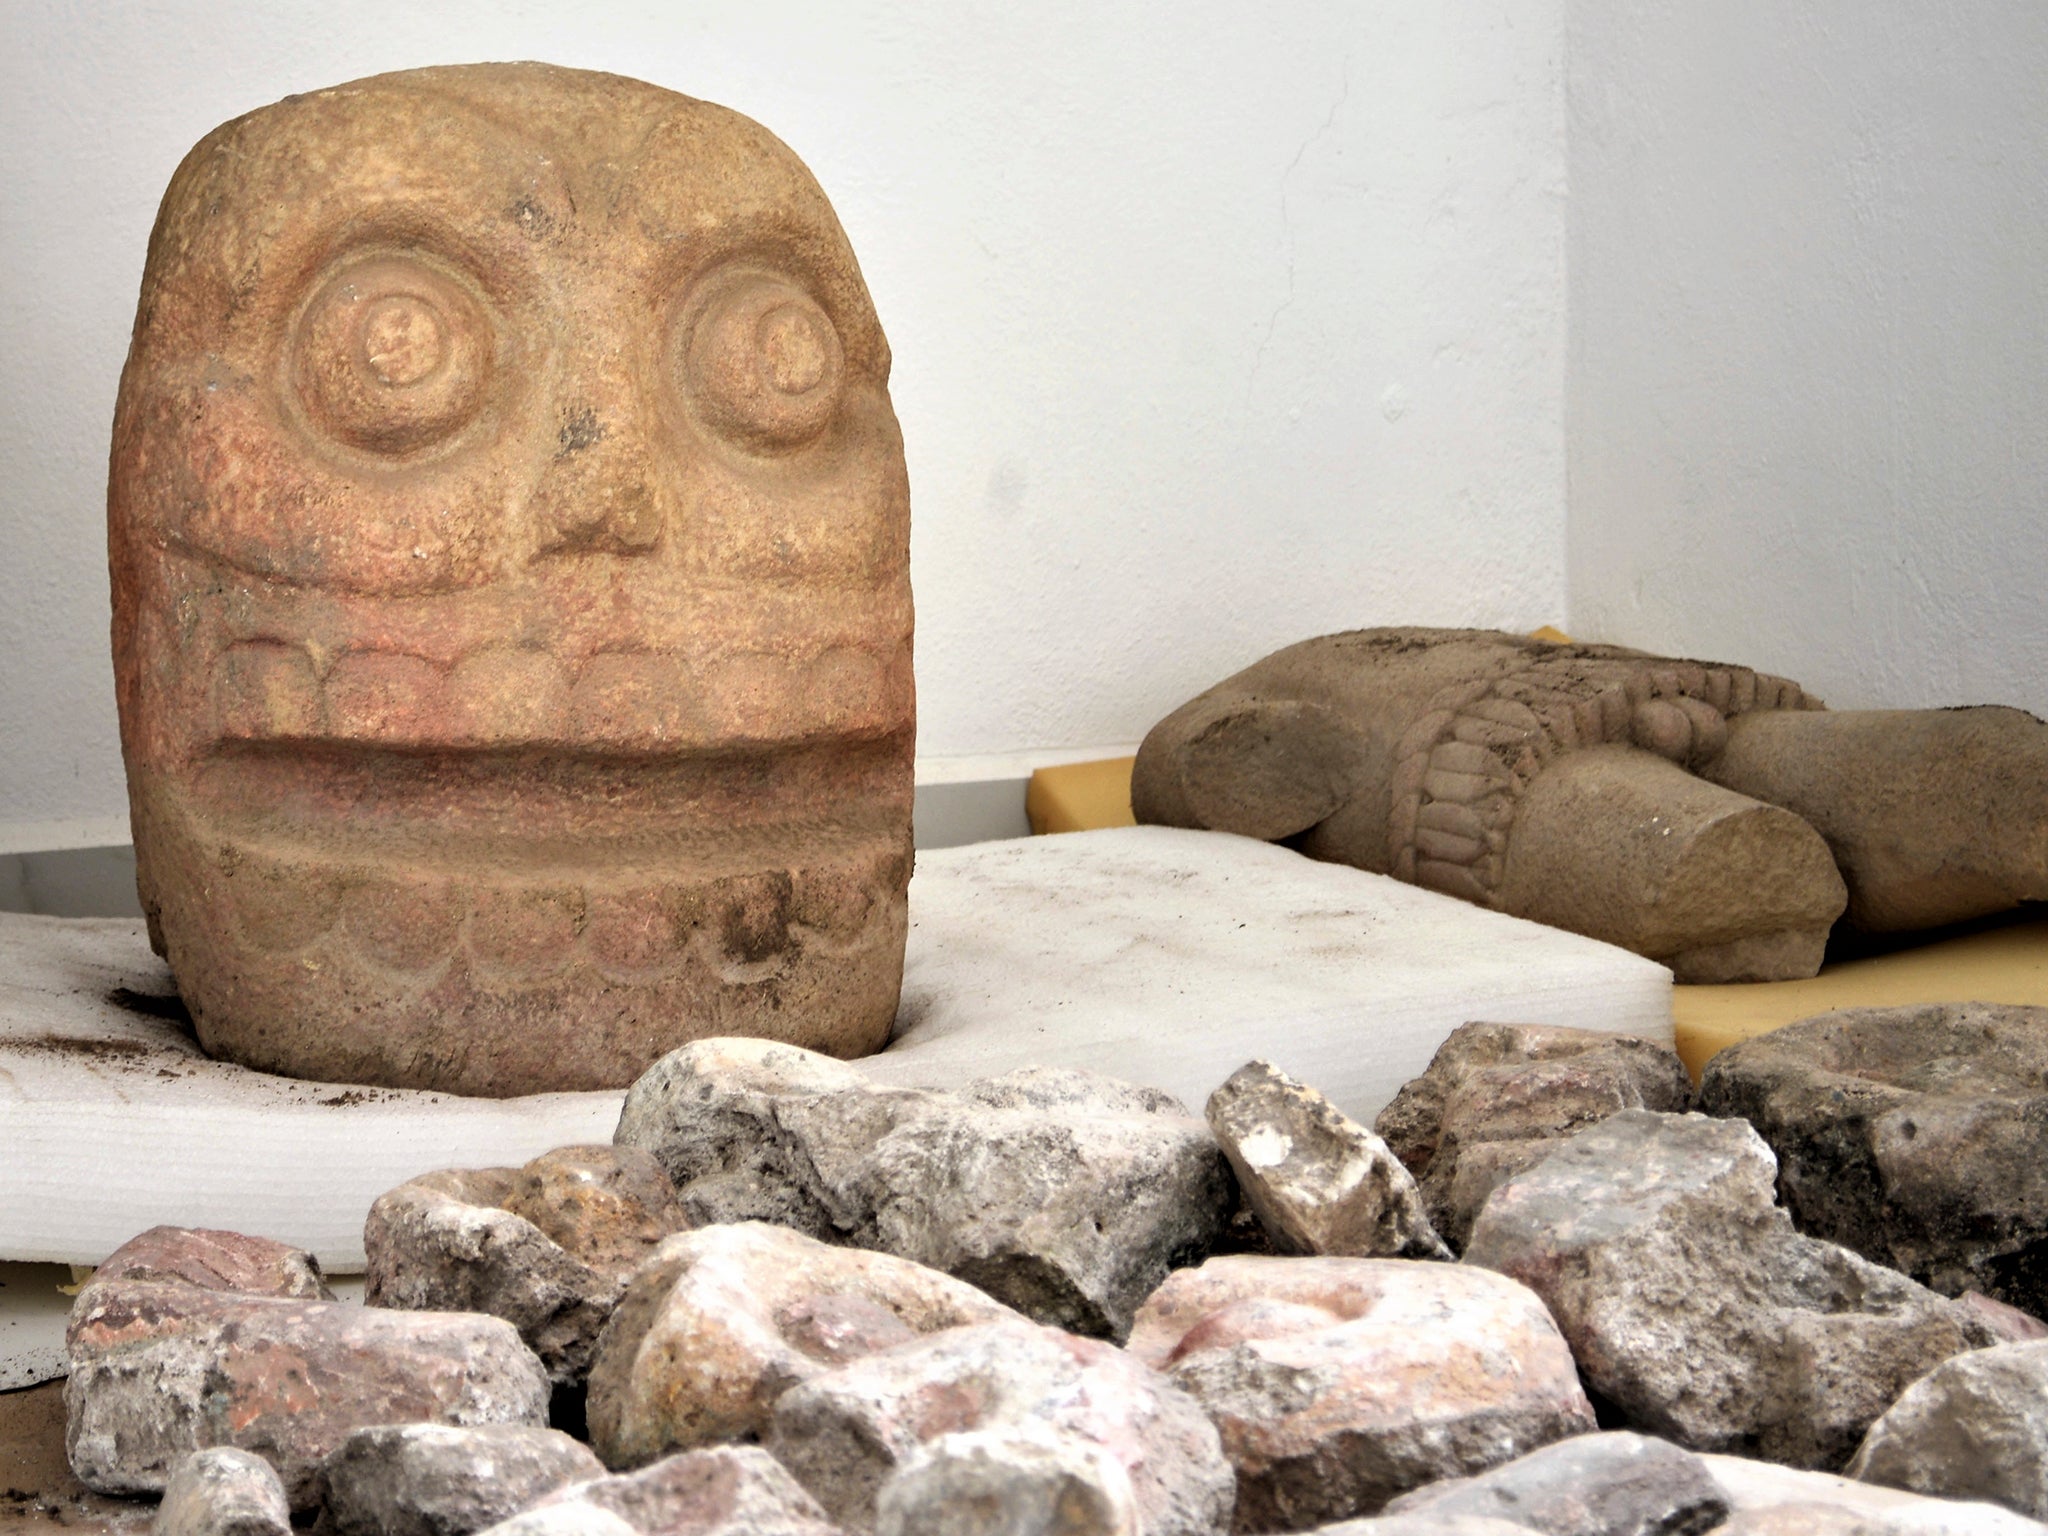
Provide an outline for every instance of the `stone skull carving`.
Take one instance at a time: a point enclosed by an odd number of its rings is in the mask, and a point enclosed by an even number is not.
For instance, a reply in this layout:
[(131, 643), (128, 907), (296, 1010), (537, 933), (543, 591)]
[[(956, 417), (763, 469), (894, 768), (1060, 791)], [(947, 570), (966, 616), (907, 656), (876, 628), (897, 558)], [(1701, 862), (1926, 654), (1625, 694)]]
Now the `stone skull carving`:
[(1787, 979), (1815, 974), (1837, 919), (1870, 933), (1936, 927), (2048, 897), (2048, 725), (2016, 708), (1830, 712), (1794, 683), (1740, 666), (1665, 658), (1615, 646), (1558, 644), (1491, 631), (1384, 628), (1323, 636), (1280, 650), (1211, 688), (1154, 725), (1137, 754), (1131, 795), (1138, 820), (1242, 833), (1615, 943), (1665, 963), (1687, 983)]
[(909, 867), (913, 731), (907, 487), (884, 338), (847, 241), (815, 180), (773, 135), (733, 112), (631, 80), (533, 65), (421, 69), (291, 98), (221, 127), (193, 150), (172, 179), (153, 235), (114, 428), (109, 515), (118, 695), (144, 907), (209, 1051), (288, 1075), (495, 1095), (622, 1085), (675, 1044), (706, 1034), (759, 1034), (851, 1056), (885, 1043), (900, 987)]

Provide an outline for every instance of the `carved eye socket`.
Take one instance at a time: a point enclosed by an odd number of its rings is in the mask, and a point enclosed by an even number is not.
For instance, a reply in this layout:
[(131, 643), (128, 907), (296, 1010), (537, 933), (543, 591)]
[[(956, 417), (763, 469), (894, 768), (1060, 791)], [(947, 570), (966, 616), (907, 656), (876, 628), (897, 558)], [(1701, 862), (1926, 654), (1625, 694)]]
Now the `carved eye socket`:
[(492, 362), (492, 328), (479, 303), (452, 278), (414, 261), (393, 257), (357, 262), (328, 280), (305, 309), (292, 345), (291, 368), (301, 403), (316, 428), (352, 446), (387, 456), (406, 455), (453, 436), (475, 416), (483, 400)]
[(843, 355), (839, 337), (828, 316), (808, 294), (788, 280), (765, 273), (740, 271), (719, 282), (697, 314), (684, 339), (681, 369), (684, 394), (714, 428), (760, 451), (792, 449), (816, 438), (834, 417), (841, 390)]

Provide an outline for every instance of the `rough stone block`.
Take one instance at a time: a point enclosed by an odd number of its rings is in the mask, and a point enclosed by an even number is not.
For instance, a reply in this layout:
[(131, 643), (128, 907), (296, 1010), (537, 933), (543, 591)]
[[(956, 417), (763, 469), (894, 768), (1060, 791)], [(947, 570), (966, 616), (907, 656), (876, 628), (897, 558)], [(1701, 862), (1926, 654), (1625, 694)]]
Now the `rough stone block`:
[[(305, 1294), (310, 1261), (281, 1245), (237, 1235), (155, 1229), (109, 1259), (76, 1299), (68, 1340), (73, 1371), (66, 1385), (68, 1458), (79, 1479), (101, 1493), (160, 1493), (179, 1460), (192, 1451), (225, 1444), (260, 1454), (277, 1469), (295, 1510), (317, 1502), (319, 1465), (352, 1431), (370, 1425), (412, 1422), (545, 1424), (550, 1390), (543, 1368), (507, 1322), (474, 1314), (397, 1312), (351, 1306)], [(223, 1288), (222, 1279), (241, 1279), (261, 1289)]]
[(1216, 1424), (1237, 1476), (1236, 1530), (1291, 1530), (1379, 1510), (1389, 1499), (1425, 1483), (1492, 1467), (1559, 1438), (1588, 1432), (1596, 1421), (1564, 1342), (1535, 1293), (1502, 1277), (1460, 1266), (1380, 1259), (1228, 1256), (1170, 1276), (1141, 1309), (1129, 1349), (1199, 1401)]
[(788, 1390), (776, 1404), (769, 1448), (847, 1529), (864, 1535), (874, 1529), (879, 1490), (928, 1442), (946, 1434), (1031, 1424), (1097, 1445), (1121, 1464), (1130, 1482), (1146, 1536), (1214, 1536), (1227, 1522), (1233, 1479), (1213, 1427), (1195, 1401), (1132, 1356), (1106, 1343), (1024, 1323), (997, 1323), (954, 1329), (871, 1355)]
[(707, 1227), (669, 1239), (637, 1273), (603, 1337), (591, 1378), (588, 1412), (592, 1441), (614, 1467), (641, 1465), (669, 1452), (765, 1435), (777, 1397), (795, 1385), (865, 1355), (945, 1328), (1015, 1318), (1015, 1314), (971, 1285), (889, 1254), (828, 1246), (784, 1227), (748, 1223)]
[(1540, 1163), (1494, 1190), (1474, 1225), (1464, 1261), (1521, 1279), (1542, 1296), (1593, 1391), (1632, 1425), (1696, 1450), (1737, 1451), (1805, 1468), (1838, 1468), (1869, 1426), (1913, 1380), (1952, 1355), (1990, 1343), (1993, 1336), (1968, 1310), (1843, 1248), (1799, 1235), (1774, 1200), (1775, 1163), (1764, 1143), (1742, 1122), (1629, 1110), (1565, 1139)]
[(1371, 1257), (1450, 1258), (1450, 1253), (1431, 1226), (1412, 1176), (1378, 1136), (1339, 1113), (1323, 1096), (1262, 1061), (1253, 1061), (1232, 1075), (1207, 1101), (1206, 1118), (1230, 1162), (1244, 1195), (1275, 1250), (1284, 1254)]

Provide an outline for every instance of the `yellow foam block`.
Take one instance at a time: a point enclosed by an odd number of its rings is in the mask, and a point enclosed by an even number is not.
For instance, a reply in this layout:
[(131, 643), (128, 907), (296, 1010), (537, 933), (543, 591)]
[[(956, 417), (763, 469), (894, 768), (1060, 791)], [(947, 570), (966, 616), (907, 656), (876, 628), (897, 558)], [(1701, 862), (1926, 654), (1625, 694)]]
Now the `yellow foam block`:
[(1130, 788), (1134, 756), (1042, 768), (1032, 773), (1026, 792), (1026, 813), (1035, 834), (1073, 832), (1134, 825)]
[(1826, 966), (1815, 978), (1786, 982), (1674, 987), (1673, 995), (1674, 1031), (1678, 1052), (1696, 1081), (1708, 1059), (1727, 1046), (1811, 1016), (1834, 1009), (1954, 1001), (1979, 1001), (2048, 1006), (2048, 919), (2037, 919), (1883, 955)]

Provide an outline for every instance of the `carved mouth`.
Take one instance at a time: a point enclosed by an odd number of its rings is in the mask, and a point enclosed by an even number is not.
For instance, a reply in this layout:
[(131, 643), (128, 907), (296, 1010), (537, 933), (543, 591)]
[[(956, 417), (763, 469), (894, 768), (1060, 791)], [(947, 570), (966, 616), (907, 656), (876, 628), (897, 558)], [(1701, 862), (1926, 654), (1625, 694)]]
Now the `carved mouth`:
[(839, 849), (907, 838), (911, 788), (908, 734), (874, 740), (642, 757), (521, 749), (458, 749), (429, 752), (290, 740), (226, 743), (199, 763), (189, 783), (188, 813), (218, 835), (298, 859), (345, 865), (407, 865), (456, 873), (573, 880), (600, 868), (610, 877), (657, 876), (680, 867), (735, 872), (781, 867)]
[(602, 760), (493, 752), (426, 754), (274, 744), (241, 745), (209, 757), (187, 784), (149, 783), (139, 807), (154, 830), (182, 849), (166, 866), (204, 884), (178, 905), (214, 909), (246, 955), (358, 968), (416, 985), (458, 963), (481, 981), (524, 984), (579, 972), (622, 986), (699, 972), (733, 985), (773, 979), (803, 956), (862, 953), (887, 939), (889, 892), (900, 894), (909, 864), (909, 778), (905, 744), (893, 740), (843, 748), (661, 760)]

